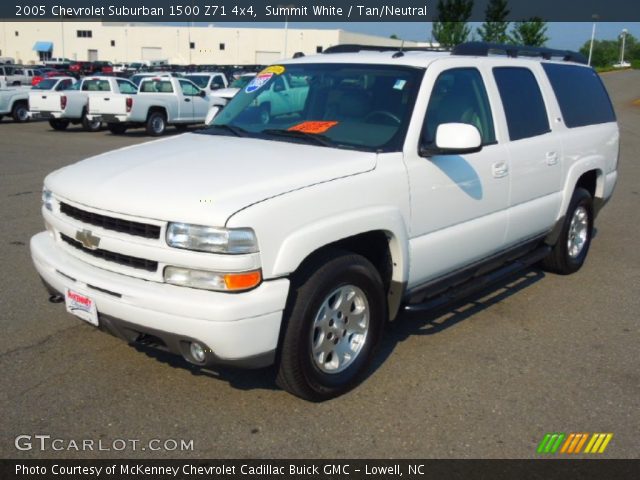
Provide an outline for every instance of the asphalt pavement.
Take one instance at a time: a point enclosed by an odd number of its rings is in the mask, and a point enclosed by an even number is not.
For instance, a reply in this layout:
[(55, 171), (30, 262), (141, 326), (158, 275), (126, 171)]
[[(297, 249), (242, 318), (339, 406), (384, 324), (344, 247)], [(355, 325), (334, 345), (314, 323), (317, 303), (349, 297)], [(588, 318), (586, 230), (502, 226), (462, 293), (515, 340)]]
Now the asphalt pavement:
[[(199, 371), (180, 359), (135, 348), (65, 313), (64, 305), (51, 305), (29, 258), (29, 238), (44, 228), (39, 209), (42, 181), (47, 172), (102, 152), (150, 140), (141, 130), (115, 137), (107, 131), (86, 134), (78, 127), (55, 133), (46, 122), (15, 124), (5, 119), (0, 124), (0, 254), (2, 270), (0, 277), (0, 414), (1, 418), (0, 457), (7, 458), (226, 458), (536, 458), (536, 447), (547, 432), (613, 432), (613, 438), (603, 456), (610, 458), (640, 458), (640, 253), (639, 249), (640, 228), (640, 104), (640, 71), (604, 74), (620, 122), (622, 142), (618, 184), (614, 196), (596, 221), (597, 233), (584, 269), (572, 276), (559, 276), (532, 269), (441, 315), (404, 316), (389, 329), (368, 379), (352, 393), (318, 405), (297, 399), (274, 386), (274, 369)], [(54, 451), (46, 439), (44, 452), (34, 435), (48, 435), (61, 440)], [(16, 450), (15, 437), (31, 435), (32, 449)], [(72, 445), (94, 440), (94, 450), (78, 451)], [(173, 441), (192, 443), (192, 450), (173, 449)], [(126, 440), (128, 447), (121, 452), (118, 440)], [(168, 450), (154, 450), (166, 441)]]

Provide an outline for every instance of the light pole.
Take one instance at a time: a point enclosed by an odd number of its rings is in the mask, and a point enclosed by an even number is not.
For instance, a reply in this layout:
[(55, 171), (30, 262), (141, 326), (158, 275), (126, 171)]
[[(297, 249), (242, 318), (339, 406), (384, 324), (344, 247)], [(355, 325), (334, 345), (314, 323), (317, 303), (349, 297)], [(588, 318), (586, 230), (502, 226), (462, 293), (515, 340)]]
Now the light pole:
[(625, 46), (626, 36), (628, 32), (627, 28), (623, 29), (621, 33), (622, 39), (621, 51), (620, 64), (621, 67), (624, 66), (624, 58)]
[(595, 37), (596, 25), (596, 23), (599, 17), (596, 13), (592, 17), (594, 21), (593, 23), (592, 30), (589, 53), (588, 61), (588, 65), (591, 66), (592, 56)]
[(295, 7), (297, 5), (292, 4), (282, 5), (284, 4), (279, 4), (276, 6), (280, 9), (282, 8), (286, 9), (287, 13), (286, 15), (285, 13), (285, 31), (284, 46), (284, 50), (283, 57), (287, 59), (288, 28), (288, 10)]

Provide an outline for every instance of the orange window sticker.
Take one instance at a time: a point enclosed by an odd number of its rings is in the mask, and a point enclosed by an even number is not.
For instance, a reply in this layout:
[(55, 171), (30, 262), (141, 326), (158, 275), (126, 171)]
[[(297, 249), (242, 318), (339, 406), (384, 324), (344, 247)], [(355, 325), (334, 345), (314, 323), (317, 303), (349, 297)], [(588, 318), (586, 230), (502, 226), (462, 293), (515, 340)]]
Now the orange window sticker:
[(306, 133), (315, 134), (319, 134), (324, 133), (339, 123), (340, 122), (334, 121), (306, 121), (287, 129), (290, 131), (298, 131)]

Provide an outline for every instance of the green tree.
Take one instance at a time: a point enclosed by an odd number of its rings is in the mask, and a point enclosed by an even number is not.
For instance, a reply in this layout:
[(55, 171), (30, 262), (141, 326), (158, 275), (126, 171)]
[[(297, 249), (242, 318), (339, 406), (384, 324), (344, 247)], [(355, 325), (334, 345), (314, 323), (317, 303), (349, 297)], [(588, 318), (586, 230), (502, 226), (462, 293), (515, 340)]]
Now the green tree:
[(480, 37), (484, 42), (506, 43), (510, 40), (507, 31), (509, 24), (506, 20), (510, 12), (507, 8), (507, 0), (490, 0), (485, 11), (485, 22), (477, 30)]
[(392, 39), (399, 39), (398, 35), (396, 34), (391, 34), (389, 38)]
[(471, 28), (467, 24), (472, 12), (473, 0), (439, 0), (437, 7), (438, 15), (437, 20), (433, 22), (433, 28), (432, 33), (436, 40), (444, 47), (450, 48), (466, 41), (471, 33)]
[[(595, 67), (608, 67), (620, 61), (621, 39), (619, 38), (615, 40), (598, 40), (594, 41), (591, 66)], [(640, 44), (636, 38), (631, 34), (627, 34), (626, 38), (625, 53), (625, 61), (640, 60)], [(587, 40), (580, 49), (580, 52), (588, 58), (591, 40)]]
[(516, 44), (537, 47), (543, 47), (549, 39), (546, 35), (547, 29), (546, 23), (538, 17), (534, 17), (527, 21), (519, 21), (514, 24), (510, 37), (512, 43)]

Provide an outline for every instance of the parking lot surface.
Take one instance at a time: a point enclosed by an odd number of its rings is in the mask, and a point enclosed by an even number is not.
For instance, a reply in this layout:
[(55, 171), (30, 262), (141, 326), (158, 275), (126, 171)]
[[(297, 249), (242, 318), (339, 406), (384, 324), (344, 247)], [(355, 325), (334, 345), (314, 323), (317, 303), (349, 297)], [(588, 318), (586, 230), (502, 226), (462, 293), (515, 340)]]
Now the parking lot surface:
[[(340, 398), (320, 404), (301, 401), (274, 386), (274, 369), (199, 371), (177, 358), (132, 347), (65, 313), (64, 304), (51, 305), (31, 263), (28, 247), (30, 237), (44, 228), (39, 210), (42, 180), (48, 172), (95, 154), (150, 140), (141, 130), (117, 137), (106, 131), (89, 134), (74, 126), (65, 132), (54, 132), (46, 122), (20, 124), (0, 122), (0, 213), (3, 223), (0, 233), (0, 353), (2, 434), (0, 456), (6, 458), (143, 458), (223, 457), (306, 458), (362, 457), (367, 458), (535, 458), (537, 446), (547, 432), (611, 432), (614, 436), (603, 457), (638, 458), (640, 435), (640, 254), (637, 247), (640, 236), (640, 105), (633, 102), (640, 97), (640, 71), (611, 73), (603, 77), (613, 99), (621, 129), (621, 155), (618, 184), (613, 198), (596, 221), (597, 232), (585, 268), (568, 278), (531, 269), (461, 306), (452, 307), (443, 314), (404, 316), (388, 330), (369, 377), (359, 388)], [(64, 440), (61, 451), (32, 449), (19, 452), (13, 444), (17, 435), (46, 435)], [(102, 440), (102, 448), (119, 447), (115, 439), (138, 440), (137, 448), (79, 451), (69, 447), (69, 441)], [(150, 450), (148, 440), (193, 440), (193, 450)]]

